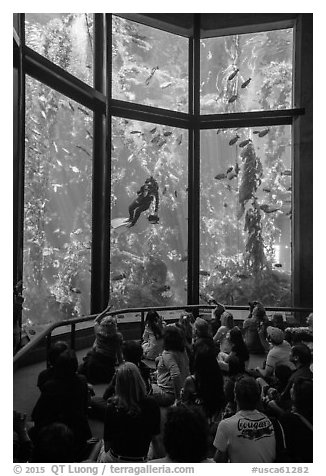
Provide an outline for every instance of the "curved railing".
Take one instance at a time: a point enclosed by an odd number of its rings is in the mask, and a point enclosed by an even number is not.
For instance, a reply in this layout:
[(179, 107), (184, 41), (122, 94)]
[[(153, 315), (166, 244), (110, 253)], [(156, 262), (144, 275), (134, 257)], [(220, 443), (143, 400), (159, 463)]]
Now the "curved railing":
[[(35, 349), (42, 340), (46, 338), (46, 344), (47, 352), (50, 347), (53, 330), (60, 327), (69, 326), (71, 327), (70, 334), (70, 345), (73, 350), (75, 347), (76, 324), (94, 320), (98, 314), (95, 314), (52, 323), (48, 328), (41, 332), (15, 354), (13, 359), (14, 369), (21, 360), (34, 349)], [(130, 308), (115, 310), (109, 310), (101, 312), (102, 316), (109, 315), (113, 316), (121, 314), (140, 313), (141, 317), (140, 322), (141, 328), (143, 331), (145, 318), (145, 313), (150, 310), (163, 311), (191, 311), (203, 309), (214, 309), (215, 305), (207, 305), (200, 304), (196, 305), (172, 306), (162, 306), (142, 308)], [(308, 313), (312, 312), (312, 308), (286, 307), (265, 307), (265, 311), (297, 313)], [(226, 305), (225, 308), (231, 311), (234, 310), (248, 310), (248, 306), (230, 306)]]

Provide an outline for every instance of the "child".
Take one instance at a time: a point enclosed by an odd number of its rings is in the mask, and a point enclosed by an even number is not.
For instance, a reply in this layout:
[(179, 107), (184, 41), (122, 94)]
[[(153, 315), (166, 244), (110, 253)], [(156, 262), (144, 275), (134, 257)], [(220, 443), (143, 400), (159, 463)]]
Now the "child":
[(145, 328), (142, 339), (143, 339), (142, 347), (143, 349), (144, 357), (150, 360), (155, 360), (158, 356), (163, 350), (163, 328), (161, 319), (159, 315), (156, 311), (152, 310), (147, 313), (145, 321)]

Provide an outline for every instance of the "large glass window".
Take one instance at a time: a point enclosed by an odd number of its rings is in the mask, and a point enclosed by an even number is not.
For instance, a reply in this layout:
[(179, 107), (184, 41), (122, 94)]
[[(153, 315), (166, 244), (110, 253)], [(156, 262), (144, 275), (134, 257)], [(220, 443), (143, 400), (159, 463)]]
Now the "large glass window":
[(26, 45), (78, 78), (92, 86), (93, 84), (93, 14), (81, 13), (25, 13), (25, 19)]
[(292, 108), (292, 74), (293, 52), (293, 29), (285, 29), (238, 35), (226, 36), (201, 40), (201, 114), (225, 113)]
[(112, 62), (113, 66), (112, 87), (112, 98), (136, 103), (184, 112), (188, 112), (188, 39), (178, 36), (115, 16), (113, 16), (113, 35)]
[(156, 225), (147, 220), (155, 211), (155, 198), (147, 210), (143, 211), (135, 225), (129, 228), (124, 226), (111, 230), (111, 280), (110, 301), (115, 308), (162, 305), (181, 305), (186, 301), (187, 269), (187, 204), (188, 158), (187, 151), (188, 134), (186, 130), (144, 122), (113, 118), (112, 125), (112, 176), (111, 213), (113, 224), (116, 218), (129, 218), (129, 207), (138, 196), (137, 192), (149, 177), (153, 176), (158, 186), (158, 211), (159, 221)]
[(266, 306), (291, 306), (291, 228), (292, 204), (291, 126), (275, 126), (267, 127), (201, 131), (201, 218), (200, 239), (201, 293), (212, 294), (222, 303), (246, 305), (249, 299), (262, 301)]
[(92, 130), (93, 120), (91, 111), (28, 76), (26, 82), (26, 114), (25, 159), (25, 206), (24, 229), (24, 305), (23, 318), (25, 323), (38, 327), (54, 321), (90, 312), (91, 199), (92, 153)]

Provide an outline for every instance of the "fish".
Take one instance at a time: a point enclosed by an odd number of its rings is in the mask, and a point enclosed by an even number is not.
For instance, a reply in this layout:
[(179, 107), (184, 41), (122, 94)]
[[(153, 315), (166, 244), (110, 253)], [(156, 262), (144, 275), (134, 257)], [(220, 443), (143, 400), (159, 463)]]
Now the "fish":
[(90, 153), (83, 147), (78, 145), (75, 146), (80, 149), (84, 152), (90, 157), (92, 157)]
[(237, 135), (229, 141), (229, 145), (231, 146), (235, 144), (238, 140), (240, 137), (237, 133)]
[(113, 281), (118, 281), (123, 279), (126, 278), (126, 274), (125, 273), (121, 273), (121, 274), (114, 275), (111, 279)]
[(157, 286), (156, 291), (160, 292), (164, 292), (169, 290), (170, 288), (170, 286), (168, 285), (164, 285), (159, 287), (158, 288)]
[(281, 171), (281, 175), (287, 176), (291, 176), (292, 174), (291, 170), (286, 170), (282, 172)]
[(161, 138), (160, 134), (158, 134), (151, 139), (151, 143), (157, 143)]
[(291, 186), (287, 188), (287, 191), (292, 191), (292, 186)]
[(278, 263), (274, 264), (274, 268), (275, 267), (279, 268), (283, 266), (282, 265), (281, 263)]
[(131, 133), (129, 134), (142, 134), (142, 132), (141, 131), (134, 130), (129, 132)]
[(269, 131), (270, 129), (268, 128), (266, 129), (265, 129), (259, 132), (258, 136), (260, 137), (264, 137)]
[(242, 82), (241, 88), (246, 88), (249, 84), (251, 80), (251, 78), (248, 78), (243, 84)]
[(238, 175), (237, 174), (235, 171), (234, 167), (232, 166), (228, 168), (226, 173), (226, 177), (230, 180), (231, 180)]
[(253, 131), (253, 134), (258, 134), (262, 131), (255, 130), (257, 131)]
[(151, 132), (152, 134), (156, 132), (157, 128), (158, 127), (154, 127), (154, 128), (150, 130), (150, 134)]
[(199, 275), (204, 276), (210, 276), (210, 273), (208, 271), (204, 270), (200, 270), (199, 273)]
[(250, 143), (251, 141), (251, 139), (246, 139), (248, 140), (245, 140), (239, 143), (239, 147), (244, 147)]
[(182, 134), (180, 134), (180, 135), (177, 139), (176, 141), (177, 145), (181, 145), (182, 141)]
[(175, 197), (177, 198), (178, 195), (176, 189), (174, 192)]
[(172, 132), (171, 131), (167, 131), (162, 134), (167, 137), (168, 136), (172, 135)]
[(240, 172), (240, 167), (238, 163), (236, 163), (235, 166), (235, 171), (238, 176), (239, 170)]
[(221, 174), (217, 174), (214, 178), (218, 180), (221, 180), (226, 178), (227, 177), (225, 173), (219, 173)]
[(228, 103), (233, 103), (238, 97), (238, 95), (232, 95), (228, 101)]
[(218, 134), (222, 131), (219, 129), (218, 129), (216, 130), (216, 134)]
[(162, 192), (163, 195), (165, 195), (167, 191), (167, 187), (165, 186)]
[(236, 276), (240, 279), (248, 279), (250, 276), (246, 274), (238, 273), (240, 274), (236, 274)]
[(238, 67), (233, 73), (232, 72), (228, 78), (228, 80), (230, 80), (234, 79), (234, 78), (237, 74), (239, 71)]
[(70, 291), (77, 294), (81, 294), (81, 290), (79, 288), (71, 287), (70, 286)]
[(227, 203), (224, 203), (223, 205), (226, 209), (228, 207)]
[(172, 85), (172, 82), (168, 82), (164, 83), (160, 86), (162, 90), (163, 89), (164, 89)]
[(260, 204), (260, 209), (264, 211), (264, 212), (268, 214), (268, 213), (272, 213), (280, 210), (281, 209), (274, 207), (269, 206), (271, 205), (266, 204), (262, 204), (261, 206)]
[(271, 189), (267, 188), (263, 188), (263, 192), (264, 191), (268, 193), (272, 192), (271, 191)]
[(156, 71), (157, 70), (160, 68), (157, 66), (155, 67), (153, 67), (150, 74), (145, 81), (145, 84), (148, 86), (152, 78)]

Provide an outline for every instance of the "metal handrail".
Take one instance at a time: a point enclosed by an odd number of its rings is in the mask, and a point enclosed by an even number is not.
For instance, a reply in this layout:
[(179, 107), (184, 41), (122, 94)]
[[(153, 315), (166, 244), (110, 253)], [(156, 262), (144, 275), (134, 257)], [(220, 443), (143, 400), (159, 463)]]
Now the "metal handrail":
[[(67, 326), (71, 326), (71, 347), (74, 348), (75, 330), (76, 324), (93, 320), (99, 315), (97, 314), (90, 315), (57, 322), (52, 324), (46, 329), (41, 332), (31, 341), (22, 348), (14, 355), (13, 359), (14, 369), (16, 364), (34, 349), (43, 339), (47, 338), (47, 348), (50, 348), (52, 331), (57, 328)], [(140, 323), (143, 328), (145, 313), (150, 310), (163, 311), (186, 310), (205, 309), (214, 309), (215, 305), (195, 304), (194, 305), (174, 306), (165, 306), (134, 308), (128, 308), (124, 309), (103, 311), (103, 316), (108, 315), (114, 316), (119, 314), (136, 313), (141, 313), (141, 318)], [(309, 313), (313, 311), (313, 308), (286, 307), (265, 307), (265, 311), (284, 312), (305, 312)], [(248, 310), (248, 306), (225, 305), (225, 308), (231, 311), (234, 310)]]

